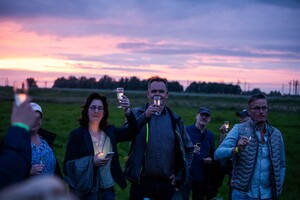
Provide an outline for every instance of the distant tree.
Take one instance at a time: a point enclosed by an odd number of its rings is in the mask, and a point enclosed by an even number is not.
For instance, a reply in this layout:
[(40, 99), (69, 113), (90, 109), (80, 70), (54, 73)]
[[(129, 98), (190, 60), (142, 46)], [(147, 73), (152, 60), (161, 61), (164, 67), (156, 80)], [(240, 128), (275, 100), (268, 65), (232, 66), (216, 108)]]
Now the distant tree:
[(228, 84), (212, 82), (207, 83), (205, 82), (193, 82), (186, 88), (186, 92), (199, 93), (213, 93), (232, 94), (241, 94), (242, 91), (239, 85)]
[(54, 82), (53, 88), (79, 88), (79, 80), (74, 76), (69, 76), (68, 80), (63, 77), (56, 79)]
[(117, 87), (117, 82), (112, 78), (107, 75), (105, 75), (96, 83), (97, 87), (97, 88), (102, 89), (113, 89)]
[(261, 93), (263, 93), (259, 88), (255, 88), (251, 91), (243, 92), (243, 94), (248, 95), (253, 95)]
[(27, 78), (26, 80), (28, 84), (29, 88), (38, 88), (36, 81), (35, 82), (34, 78), (30, 77), (31, 78)]
[(118, 87), (122, 87), (126, 89), (127, 90), (146, 90), (147, 88), (147, 80), (141, 80), (136, 77), (137, 76), (133, 76), (129, 78), (125, 77), (125, 78), (122, 77), (117, 84)]
[(124, 87), (125, 83), (125, 78), (121, 77), (117, 85), (117, 87), (121, 87), (126, 88)]
[(170, 81), (172, 82), (168, 82), (168, 90), (171, 91), (178, 92), (182, 92), (183, 90), (183, 86), (181, 85), (180, 84), (178, 81)]
[(59, 78), (57, 78), (54, 82), (53, 86), (51, 87), (56, 88), (67, 88), (67, 80), (63, 77)]
[(80, 76), (79, 83), (79, 88), (88, 88), (92, 89), (96, 88), (96, 80), (95, 78), (91, 78), (87, 79), (86, 77), (82, 76), (81, 78)]
[(259, 88), (255, 88), (250, 92), (254, 95), (255, 94), (262, 93), (260, 89)]
[(128, 84), (128, 89), (131, 90), (139, 90), (140, 88), (140, 80), (135, 76), (134, 76), (130, 78)]
[(271, 91), (269, 94), (269, 96), (282, 96), (282, 94), (278, 91)]
[(198, 92), (198, 89), (197, 89), (199, 85), (199, 84), (194, 81), (195, 82), (193, 82), (187, 87), (185, 91), (188, 92)]
[(69, 76), (68, 83), (68, 88), (79, 88), (79, 80), (74, 76)]
[[(114, 89), (118, 87), (122, 87), (126, 90), (147, 90), (147, 85), (149, 79), (141, 80), (135, 76), (129, 77), (121, 77), (119, 81), (117, 81), (108, 75), (104, 75), (104, 76), (100, 78), (98, 83), (95, 78), (87, 78), (83, 76), (78, 79), (74, 76), (70, 76), (66, 79), (62, 77), (55, 80), (53, 87), (68, 88), (89, 88), (94, 89), (92, 88), (105, 89)], [(193, 82), (186, 88), (185, 92), (198, 93), (209, 93), (232, 94), (242, 94), (242, 90), (239, 85), (211, 82), (205, 83), (207, 82)], [(175, 81), (169, 81), (168, 84), (168, 91), (183, 92), (183, 86), (179, 82)], [(244, 92), (243, 94), (247, 94), (262, 93), (257, 87), (250, 92)]]

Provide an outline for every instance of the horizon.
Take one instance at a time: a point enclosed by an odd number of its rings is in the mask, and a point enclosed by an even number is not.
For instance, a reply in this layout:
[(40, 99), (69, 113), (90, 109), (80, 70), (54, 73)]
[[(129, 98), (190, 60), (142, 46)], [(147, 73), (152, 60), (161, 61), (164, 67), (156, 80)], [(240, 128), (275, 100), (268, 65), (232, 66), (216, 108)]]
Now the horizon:
[[(254, 89), (258, 89), (262, 92), (268, 94), (271, 92), (279, 92), (283, 95), (299, 95), (299, 82), (298, 80), (294, 80), (292, 81), (287, 84), (287, 88), (283, 89), (282, 91), (278, 90), (271, 90), (267, 92), (258, 87), (250, 89), (250, 83), (244, 82), (245, 83), (239, 82), (235, 83), (233, 82), (227, 83), (221, 82), (223, 81), (217, 82), (212, 82), (200, 81), (201, 82), (211, 83), (226, 84), (239, 85), (243, 93), (244, 92), (250, 92)], [(39, 89), (40, 88), (53, 88), (54, 84), (54, 80), (50, 86), (48, 82), (34, 79)], [(188, 86), (193, 82), (199, 83), (199, 81), (190, 81), (186, 81), (185, 84), (180, 82), (176, 80), (170, 80), (166, 79), (170, 82), (172, 81), (179, 82), (179, 84), (184, 87), (183, 88), (184, 92)], [(4, 84), (1, 84), (1, 82), (0, 82), (0, 86), (6, 86), (13, 87), (13, 83), (16, 81), (20, 81), (21, 80), (9, 81), (9, 80), (5, 78)], [(104, 75), (95, 81), (98, 82), (103, 76), (107, 76), (115, 81), (120, 81), (120, 79), (117, 80), (112, 77), (107, 75)], [(295, 86), (293, 83), (293, 81), (297, 81), (297, 94), (295, 94)], [(149, 77), (145, 79), (140, 79), (137, 77), (140, 81), (146, 80), (151, 77)], [(96, 78), (94, 77), (84, 77), (87, 79), (92, 78)], [(76, 79), (80, 79), (82, 77), (75, 77)], [(28, 77), (23, 80), (25, 80), (28, 78), (35, 78), (33, 77)], [(55, 80), (56, 80), (63, 77), (57, 77)], [(68, 77), (64, 77), (62, 78), (69, 79), (69, 77)], [(123, 78), (132, 78), (130, 77), (120, 77)], [(101, 88), (104, 89), (106, 88)]]

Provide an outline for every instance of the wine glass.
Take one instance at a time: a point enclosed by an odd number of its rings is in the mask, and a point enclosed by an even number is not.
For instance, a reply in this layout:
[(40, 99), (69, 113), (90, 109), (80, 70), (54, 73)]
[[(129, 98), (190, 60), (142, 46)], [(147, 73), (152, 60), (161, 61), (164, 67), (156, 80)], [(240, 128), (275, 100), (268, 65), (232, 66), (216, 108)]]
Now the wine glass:
[(13, 85), (13, 89), (15, 101), (16, 105), (19, 106), (27, 99), (29, 87), (27, 81), (15, 81)]
[[(117, 98), (120, 103), (120, 99), (121, 100), (124, 98), (122, 97), (124, 93), (124, 88), (118, 87), (120, 88), (116, 88)], [(119, 105), (118, 108), (122, 108), (123, 107)]]
[(249, 136), (242, 135), (241, 138), (247, 140), (248, 141), (248, 145), (244, 148), (247, 149), (252, 138), (251, 136), (247, 137)]
[(225, 127), (225, 131), (228, 132), (229, 126), (229, 121), (224, 121), (224, 123), (223, 123)]

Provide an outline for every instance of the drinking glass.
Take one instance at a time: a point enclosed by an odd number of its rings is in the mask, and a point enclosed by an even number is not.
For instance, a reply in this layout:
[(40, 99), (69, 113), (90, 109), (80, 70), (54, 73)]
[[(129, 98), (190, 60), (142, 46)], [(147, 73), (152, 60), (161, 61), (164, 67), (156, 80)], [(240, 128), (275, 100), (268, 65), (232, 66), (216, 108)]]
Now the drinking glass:
[(196, 147), (194, 149), (194, 153), (199, 154), (200, 154), (201, 144), (201, 142), (200, 141), (196, 141), (196, 145), (195, 143)]
[(16, 105), (19, 106), (27, 99), (28, 93), (28, 89), (29, 89), (27, 81), (15, 81), (13, 85), (13, 89), (15, 101)]
[[(249, 142), (247, 143), (251, 143), (250, 142), (252, 138), (251, 136), (247, 137), (249, 136), (242, 135), (241, 138), (245, 139)], [(248, 145), (244, 148), (247, 149), (248, 148), (249, 144)]]
[[(116, 88), (117, 98), (120, 103), (120, 99), (121, 100), (124, 98), (122, 97), (124, 93), (124, 88), (119, 87), (121, 88)], [(123, 107), (119, 105), (118, 108), (122, 108)]]
[(224, 121), (225, 131), (228, 132), (229, 126), (229, 121)]
[[(156, 105), (159, 105), (160, 106), (161, 101), (160, 103), (161, 97), (159, 95), (155, 95), (153, 98), (154, 102), (152, 102)], [(157, 112), (154, 114), (157, 116), (160, 114)]]
[(156, 105), (160, 105), (160, 103), (161, 97), (157, 95), (156, 95), (153, 97), (154, 101), (155, 106)]
[(45, 157), (44, 156), (40, 156), (40, 164), (45, 164)]

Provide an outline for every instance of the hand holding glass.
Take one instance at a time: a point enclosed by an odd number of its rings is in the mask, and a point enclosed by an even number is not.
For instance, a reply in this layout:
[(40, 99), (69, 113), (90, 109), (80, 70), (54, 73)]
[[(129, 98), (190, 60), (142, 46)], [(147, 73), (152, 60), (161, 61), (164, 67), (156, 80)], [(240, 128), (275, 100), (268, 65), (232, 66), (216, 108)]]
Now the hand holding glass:
[(247, 137), (249, 136), (242, 135), (241, 138), (244, 140), (246, 140), (246, 145), (244, 142), (244, 150), (247, 149), (252, 138), (251, 136)]
[(224, 121), (225, 131), (228, 132), (229, 126), (229, 121)]
[[(122, 97), (124, 93), (124, 88), (116, 88), (117, 97), (118, 101), (122, 100), (124, 98)], [(122, 108), (123, 107), (119, 105), (118, 108)]]
[(196, 144), (194, 146), (194, 153), (199, 154), (200, 154), (201, 144), (200, 142), (196, 142)]
[(15, 102), (17, 106), (19, 106), (27, 99), (28, 91), (28, 87), (29, 89), (27, 81), (16, 81), (15, 83), (14, 81), (13, 87)]

